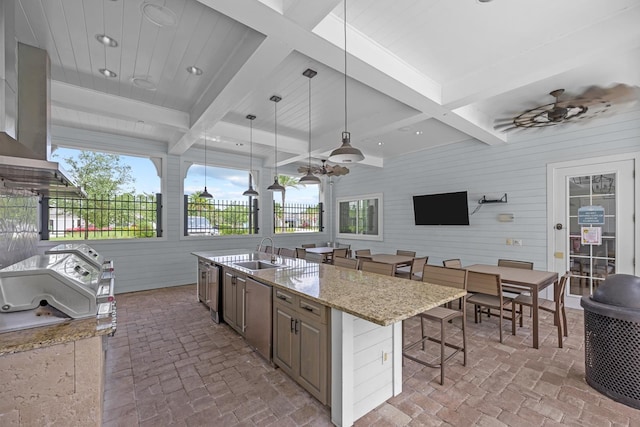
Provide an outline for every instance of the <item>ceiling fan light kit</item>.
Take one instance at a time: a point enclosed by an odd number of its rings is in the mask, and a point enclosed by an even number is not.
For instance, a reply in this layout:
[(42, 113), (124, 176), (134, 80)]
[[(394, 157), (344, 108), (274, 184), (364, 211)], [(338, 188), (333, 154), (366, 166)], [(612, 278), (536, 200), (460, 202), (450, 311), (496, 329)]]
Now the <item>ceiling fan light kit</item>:
[(352, 146), (350, 140), (350, 132), (347, 131), (347, 49), (347, 41), (346, 4), (346, 0), (344, 0), (344, 74), (345, 118), (345, 131), (342, 132), (342, 145), (338, 148), (332, 151), (329, 157), (330, 161), (338, 163), (355, 163), (363, 160), (364, 156), (360, 150)]

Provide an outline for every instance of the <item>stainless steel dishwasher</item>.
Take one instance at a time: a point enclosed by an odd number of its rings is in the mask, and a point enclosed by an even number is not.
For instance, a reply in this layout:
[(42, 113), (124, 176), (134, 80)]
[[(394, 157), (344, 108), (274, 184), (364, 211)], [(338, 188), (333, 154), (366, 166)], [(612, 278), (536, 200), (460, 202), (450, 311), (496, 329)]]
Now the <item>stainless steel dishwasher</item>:
[(250, 278), (247, 278), (245, 292), (245, 311), (246, 315), (245, 324), (245, 338), (248, 344), (253, 348), (268, 361), (271, 361), (272, 349), (272, 287), (258, 282)]

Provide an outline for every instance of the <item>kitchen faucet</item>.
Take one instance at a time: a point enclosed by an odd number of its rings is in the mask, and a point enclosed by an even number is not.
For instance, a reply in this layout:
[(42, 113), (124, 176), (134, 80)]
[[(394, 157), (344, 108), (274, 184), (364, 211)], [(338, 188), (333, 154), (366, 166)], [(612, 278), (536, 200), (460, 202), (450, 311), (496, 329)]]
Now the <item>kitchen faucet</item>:
[(274, 263), (277, 261), (277, 260), (274, 253), (274, 243), (272, 238), (268, 236), (262, 238), (258, 247), (258, 252), (260, 252), (264, 241), (267, 239), (271, 242), (271, 262)]

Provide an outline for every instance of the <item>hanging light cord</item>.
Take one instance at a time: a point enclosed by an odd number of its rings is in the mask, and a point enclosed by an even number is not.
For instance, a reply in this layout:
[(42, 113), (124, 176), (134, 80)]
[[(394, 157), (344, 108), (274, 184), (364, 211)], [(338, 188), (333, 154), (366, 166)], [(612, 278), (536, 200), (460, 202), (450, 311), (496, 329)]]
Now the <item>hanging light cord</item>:
[(277, 158), (277, 153), (278, 149), (277, 142), (277, 102), (274, 102), (274, 117), (275, 117), (274, 121), (275, 125), (274, 124), (275, 140), (275, 174), (276, 182), (278, 179)]
[(343, 1), (344, 8), (344, 82), (345, 104), (345, 132), (348, 132), (347, 127), (347, 31), (346, 12), (347, 8), (346, 5), (347, 1), (345, 0)]
[(207, 146), (206, 131), (206, 127), (204, 133), (205, 152), (204, 160), (205, 166), (205, 189), (206, 191), (207, 183), (207, 170), (206, 172), (207, 164)]
[(309, 134), (308, 153), (309, 151), (308, 158), (308, 169), (309, 167), (308, 173), (311, 173), (311, 78), (309, 78), (309, 106), (308, 110), (309, 122)]
[(250, 120), (250, 167), (249, 176), (251, 181), (252, 162), (252, 151), (253, 141), (252, 126), (253, 120)]

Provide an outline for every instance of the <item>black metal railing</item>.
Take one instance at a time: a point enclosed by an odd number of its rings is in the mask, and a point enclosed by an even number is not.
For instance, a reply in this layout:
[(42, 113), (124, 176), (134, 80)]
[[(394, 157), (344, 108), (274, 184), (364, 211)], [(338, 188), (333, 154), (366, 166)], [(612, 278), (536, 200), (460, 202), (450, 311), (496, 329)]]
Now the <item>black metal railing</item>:
[(65, 197), (55, 198), (44, 197), (41, 202), (41, 240), (57, 240), (141, 238), (162, 237), (161, 220), (162, 194), (148, 195), (135, 195), (127, 194), (106, 198), (69, 198)]
[(323, 231), (323, 204), (319, 203), (315, 205), (305, 204), (285, 204), (283, 208), (279, 203), (274, 202), (274, 233), (318, 232)]
[(258, 200), (249, 196), (246, 201), (228, 201), (213, 199), (206, 199), (194, 196), (184, 195), (184, 228), (183, 232), (184, 236), (223, 235), (238, 235), (257, 234), (259, 230), (258, 223)]

